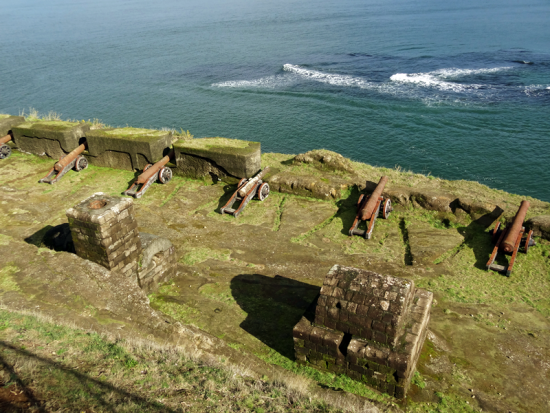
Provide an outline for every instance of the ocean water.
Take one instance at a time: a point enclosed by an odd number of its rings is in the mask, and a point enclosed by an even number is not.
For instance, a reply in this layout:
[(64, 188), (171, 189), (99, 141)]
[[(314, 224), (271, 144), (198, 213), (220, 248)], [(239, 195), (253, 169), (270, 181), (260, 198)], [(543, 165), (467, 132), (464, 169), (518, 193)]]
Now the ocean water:
[(188, 128), (196, 137), (219, 136), (260, 141), (265, 152), (297, 153), (323, 147), (356, 160), (380, 166), (401, 168), (444, 178), (474, 180), (495, 188), (550, 201), (550, 4), (547, 0), (442, 2), (434, 0), (402, 1), (362, 0), (280, 0), (276, 2), (235, 0), (95, 1), (0, 1), (0, 11), (4, 28), (0, 37), (0, 112), (17, 114), (32, 107), (42, 112), (55, 111), (70, 119), (97, 119), (114, 126)]

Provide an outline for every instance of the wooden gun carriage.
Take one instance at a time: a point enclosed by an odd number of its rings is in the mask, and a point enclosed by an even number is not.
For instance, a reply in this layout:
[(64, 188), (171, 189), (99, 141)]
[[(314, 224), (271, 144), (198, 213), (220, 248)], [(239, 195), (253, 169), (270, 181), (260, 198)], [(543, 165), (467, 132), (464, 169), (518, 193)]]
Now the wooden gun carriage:
[[(493, 270), (499, 272), (505, 272), (506, 276), (510, 276), (518, 252), (523, 240), (523, 250), (526, 254), (530, 247), (536, 244), (532, 237), (533, 232), (531, 229), (525, 236), (525, 228), (523, 224), (530, 202), (523, 200), (510, 226), (507, 226), (504, 230), (500, 228), (500, 222), (497, 223), (492, 233), (492, 240), (496, 243), (489, 260), (486, 266), (488, 270)], [(495, 263), (496, 258), (499, 250), (506, 254), (512, 254), (507, 267)]]
[(138, 176), (137, 180), (132, 184), (128, 190), (124, 191), (124, 195), (129, 195), (135, 198), (140, 198), (152, 184), (158, 179), (162, 184), (166, 184), (172, 179), (173, 175), (172, 170), (165, 165), (173, 158), (174, 154), (173, 149), (169, 154), (165, 156), (159, 161), (154, 164), (149, 164), (145, 166), (142, 174)]
[(0, 159), (4, 159), (10, 156), (11, 154), (11, 149), (7, 144), (8, 142), (12, 140), (12, 138), (11, 134), (7, 134), (7, 135), (1, 138), (0, 139)]
[[(239, 181), (237, 189), (225, 205), (219, 210), (223, 214), (230, 214), (237, 218), (239, 214), (246, 206), (250, 200), (256, 196), (261, 201), (265, 200), (269, 194), (269, 185), (267, 182), (263, 182), (262, 179), (269, 170), (268, 166), (254, 177), (249, 179), (244, 178)], [(238, 208), (233, 208), (234, 203), (239, 203)]]
[(60, 180), (69, 170), (74, 169), (78, 172), (88, 167), (88, 160), (80, 154), (86, 149), (86, 142), (84, 142), (64, 157), (59, 160), (44, 178), (40, 179), (38, 183), (46, 183), (53, 184)]
[[(349, 231), (349, 235), (351, 236), (355, 235), (362, 236), (366, 239), (371, 239), (372, 233), (376, 219), (381, 214), (383, 219), (387, 219), (392, 211), (391, 200), (382, 196), (382, 193), (389, 177), (385, 176), (382, 176), (378, 184), (373, 192), (370, 196), (365, 196), (363, 193), (359, 198), (357, 205), (357, 214), (352, 226)], [(362, 221), (369, 221), (366, 230), (357, 229)]]

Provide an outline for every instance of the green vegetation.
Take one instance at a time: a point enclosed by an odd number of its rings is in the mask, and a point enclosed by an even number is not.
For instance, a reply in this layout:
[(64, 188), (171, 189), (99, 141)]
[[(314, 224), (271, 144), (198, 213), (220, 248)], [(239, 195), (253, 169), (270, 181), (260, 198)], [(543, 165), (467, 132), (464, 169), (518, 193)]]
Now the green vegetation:
[(179, 145), (182, 147), (191, 148), (202, 148), (207, 149), (219, 147), (224, 148), (224, 147), (237, 148), (247, 148), (250, 143), (249, 141), (219, 137), (213, 137), (209, 138), (204, 138), (187, 140)]
[(199, 412), (209, 411), (222, 412), (280, 412), (284, 411), (309, 412), (340, 412), (276, 381), (272, 382), (250, 378), (246, 369), (212, 362), (206, 363), (197, 360), (196, 355), (181, 348), (142, 341), (127, 341), (55, 324), (32, 315), (24, 315), (0, 309), (0, 353), (4, 367), (0, 372), (0, 403), (10, 403), (13, 407), (26, 411), (59, 411), (168, 412), (182, 411)]

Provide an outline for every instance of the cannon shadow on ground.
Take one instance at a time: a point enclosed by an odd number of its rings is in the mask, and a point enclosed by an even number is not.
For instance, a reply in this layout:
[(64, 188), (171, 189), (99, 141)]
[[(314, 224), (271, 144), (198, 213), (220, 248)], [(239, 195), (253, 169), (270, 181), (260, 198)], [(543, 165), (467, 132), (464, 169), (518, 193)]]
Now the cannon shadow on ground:
[(242, 274), (233, 278), (230, 286), (233, 297), (237, 303), (247, 314), (247, 318), (241, 323), (240, 327), (280, 354), (292, 360), (294, 359), (294, 348), (292, 332), (293, 328), (303, 315), (310, 305), (316, 301), (320, 291), (320, 287), (315, 286), (278, 275), (274, 277), (270, 277), (258, 274)]

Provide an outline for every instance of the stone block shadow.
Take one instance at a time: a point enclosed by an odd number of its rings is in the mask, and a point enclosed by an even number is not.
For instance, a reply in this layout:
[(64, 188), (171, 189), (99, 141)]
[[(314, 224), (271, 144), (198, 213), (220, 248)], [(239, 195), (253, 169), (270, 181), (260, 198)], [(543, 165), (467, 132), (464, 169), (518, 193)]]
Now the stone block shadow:
[[(294, 359), (294, 346), (292, 332), (293, 328), (307, 310), (314, 306), (320, 291), (320, 287), (315, 286), (278, 275), (271, 277), (258, 274), (240, 274), (232, 279), (230, 287), (233, 296), (238, 305), (247, 313), (247, 318), (241, 323), (240, 327), (280, 354), (292, 360)], [(310, 318), (315, 314), (311, 311), (307, 311), (306, 317)]]

